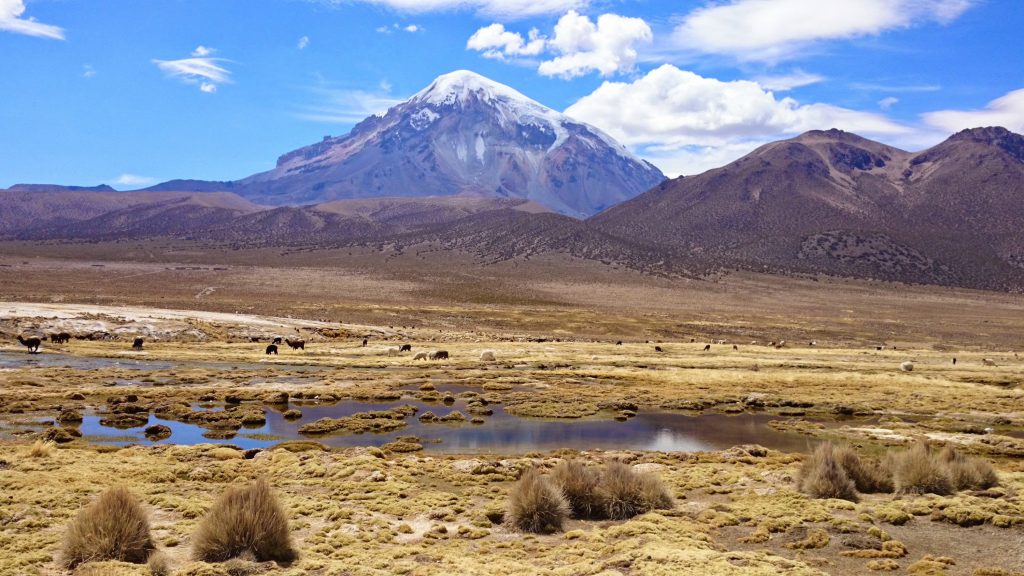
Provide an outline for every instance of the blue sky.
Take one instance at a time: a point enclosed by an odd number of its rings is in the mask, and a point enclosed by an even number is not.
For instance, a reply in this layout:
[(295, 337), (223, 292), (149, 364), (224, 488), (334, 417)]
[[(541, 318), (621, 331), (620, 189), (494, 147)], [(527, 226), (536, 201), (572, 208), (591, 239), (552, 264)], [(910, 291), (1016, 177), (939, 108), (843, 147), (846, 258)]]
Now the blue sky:
[(924, 148), (965, 127), (997, 124), (1024, 133), (1024, 2), (1017, 0), (258, 0), (0, 0), (0, 188), (22, 181), (90, 185), (104, 182), (124, 190), (172, 178), (237, 179), (272, 167), (278, 155), (329, 135), (345, 134), (355, 122), (417, 92), (439, 74), (469, 68), (607, 131), (670, 174), (696, 173), (732, 160), (762, 143), (816, 128), (839, 127), (911, 150)]

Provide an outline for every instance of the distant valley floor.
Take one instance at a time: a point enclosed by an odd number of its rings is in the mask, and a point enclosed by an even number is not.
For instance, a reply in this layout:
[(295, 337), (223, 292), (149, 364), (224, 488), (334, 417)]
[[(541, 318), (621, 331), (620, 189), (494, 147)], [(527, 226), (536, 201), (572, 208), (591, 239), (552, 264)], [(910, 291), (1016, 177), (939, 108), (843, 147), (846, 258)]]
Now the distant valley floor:
[(807, 277), (799, 278), (747, 273), (721, 274), (700, 279), (660, 277), (558, 254), (488, 264), (460, 251), (403, 250), (348, 248), (310, 251), (290, 249), (218, 250), (178, 241), (135, 241), (104, 243), (0, 243), (0, 300), (158, 306), (168, 308), (263, 314), (340, 322), (475, 330), (487, 336), (638, 341), (679, 340), (746, 342), (780, 340), (828, 344), (956, 346), (983, 349), (1020, 348), (1024, 331), (1024, 296), (984, 291)]

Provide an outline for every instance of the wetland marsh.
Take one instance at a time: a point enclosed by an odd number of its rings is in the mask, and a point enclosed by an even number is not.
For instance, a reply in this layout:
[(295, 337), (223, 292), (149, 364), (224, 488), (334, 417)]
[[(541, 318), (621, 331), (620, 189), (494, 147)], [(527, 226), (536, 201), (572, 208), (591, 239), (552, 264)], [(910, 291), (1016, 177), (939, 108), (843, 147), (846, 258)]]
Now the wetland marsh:
[[(880, 349), (858, 331), (793, 338), (799, 328), (771, 326), (743, 333), (699, 323), (671, 329), (662, 311), (647, 317), (662, 333), (617, 344), (618, 334), (574, 334), (537, 329), (547, 321), (528, 307), (511, 310), (533, 328), (528, 333), (476, 328), (471, 313), (455, 324), (422, 317), (405, 325), (316, 321), (222, 313), (182, 320), (182, 314), (149, 308), (0, 304), (0, 329), (8, 333), (50, 331), (87, 321), (119, 334), (118, 339), (44, 343), (41, 354), (28, 354), (16, 344), (0, 347), (0, 487), (0, 574), (62, 574), (56, 559), (67, 522), (102, 490), (118, 484), (138, 494), (151, 517), (154, 540), (176, 575), (235, 574), (239, 567), (193, 559), (192, 532), (223, 488), (265, 477), (282, 500), (299, 556), (291, 565), (248, 563), (247, 573), (316, 574), (859, 574), (876, 571), (979, 575), (1023, 573), (1024, 489), (1024, 366), (1012, 347), (1012, 323), (1004, 319), (1000, 340), (989, 347), (909, 328), (904, 339)], [(852, 446), (865, 457), (878, 457), (922, 439), (990, 460), (999, 475), (998, 487), (946, 495), (862, 494), (858, 502), (811, 498), (798, 491), (797, 475), (808, 451), (823, 440)], [(549, 470), (569, 457), (594, 466), (615, 459), (660, 476), (676, 504), (626, 520), (569, 520), (562, 532), (540, 536), (514, 530), (501, 519), (510, 491), (525, 469)], [(149, 574), (145, 565), (89, 561), (75, 569), (78, 574)], [(306, 341), (305, 350), (263, 353), (269, 338), (299, 333)], [(144, 313), (149, 336), (142, 351), (132, 351), (129, 334)], [(448, 361), (413, 361), (415, 351), (449, 350)], [(411, 343), (414, 352), (389, 357), (388, 347)], [(782, 348), (767, 345), (776, 332), (790, 339)], [(623, 312), (607, 321), (626, 326), (635, 318)], [(495, 361), (481, 361), (483, 350), (494, 350)]]

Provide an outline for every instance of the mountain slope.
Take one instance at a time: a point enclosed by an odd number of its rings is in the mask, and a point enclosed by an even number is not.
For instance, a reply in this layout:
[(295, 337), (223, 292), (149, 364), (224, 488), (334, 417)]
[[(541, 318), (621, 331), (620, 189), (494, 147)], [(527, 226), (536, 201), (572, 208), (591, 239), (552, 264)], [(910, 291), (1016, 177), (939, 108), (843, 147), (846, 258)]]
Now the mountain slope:
[(496, 198), (471, 195), (416, 198), (379, 198), (360, 200), (342, 200), (316, 205), (297, 207), (278, 207), (239, 216), (231, 221), (212, 226), (195, 228), (190, 235), (195, 238), (253, 246), (315, 245), (320, 247), (373, 242), (384, 242), (405, 234), (451, 223), (476, 214), (502, 211), (534, 214), (546, 212), (543, 207), (525, 200)]
[(0, 237), (31, 239), (58, 238), (118, 238), (165, 235), (186, 231), (192, 227), (228, 221), (244, 214), (259, 210), (259, 207), (233, 194), (225, 193), (70, 191), (57, 189), (43, 191), (21, 187), (0, 191)]
[(258, 203), (273, 205), (317, 204), (340, 199), (383, 197), (417, 197), (472, 193), (531, 200), (564, 214), (583, 218), (639, 194), (665, 178), (656, 167), (637, 158), (603, 132), (548, 108), (509, 88), (468, 71), (458, 71), (437, 78), (430, 86), (382, 115), (369, 117), (344, 136), (330, 138), (281, 156), (274, 169), (233, 183), (191, 183), (198, 189), (232, 190)]
[(1024, 138), (998, 127), (965, 131), (930, 149), (915, 155), (837, 130), (810, 132), (793, 139), (769, 144), (726, 166), (694, 177), (676, 179), (592, 218), (589, 223), (607, 233), (649, 244), (674, 248), (701, 259), (764, 270), (797, 270), (918, 282), (1003, 287), (1018, 282), (1024, 232), (1019, 224), (1024, 211)]

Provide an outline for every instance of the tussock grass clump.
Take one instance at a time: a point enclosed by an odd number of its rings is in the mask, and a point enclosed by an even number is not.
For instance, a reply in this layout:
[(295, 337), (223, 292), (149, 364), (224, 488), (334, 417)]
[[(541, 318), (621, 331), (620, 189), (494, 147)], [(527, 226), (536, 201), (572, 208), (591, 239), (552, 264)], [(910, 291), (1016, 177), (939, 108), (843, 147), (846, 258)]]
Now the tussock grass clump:
[(673, 499), (658, 477), (649, 473), (638, 473), (633, 471), (632, 467), (622, 462), (613, 461), (606, 464), (595, 492), (604, 514), (611, 519), (626, 519), (656, 509), (667, 509), (674, 505)]
[(38, 439), (29, 447), (28, 456), (31, 458), (46, 458), (51, 456), (57, 444), (51, 440), (46, 440)]
[(258, 480), (244, 487), (231, 487), (222, 494), (201, 522), (193, 536), (193, 553), (197, 559), (209, 562), (221, 562), (249, 553), (258, 561), (290, 562), (298, 556), (292, 546), (287, 518), (275, 495), (265, 480)]
[(157, 551), (151, 554), (147, 563), (151, 576), (170, 576), (172, 570), (168, 556), (162, 552)]
[(997, 474), (991, 464), (983, 459), (966, 455), (950, 447), (945, 447), (939, 455), (939, 460), (946, 463), (950, 477), (954, 487), (959, 490), (967, 489), (976, 490), (982, 490), (997, 486), (999, 482)]
[(570, 507), (562, 491), (547, 478), (538, 473), (535, 468), (525, 472), (511, 490), (506, 518), (512, 526), (522, 531), (538, 533), (550, 533), (560, 531), (564, 522), (569, 517)]
[(600, 475), (598, 471), (577, 460), (564, 460), (553, 469), (551, 476), (553, 481), (562, 491), (569, 504), (573, 515), (578, 518), (596, 518), (602, 516), (603, 512), (600, 499), (596, 493), (596, 489), (600, 481)]
[(903, 452), (891, 456), (891, 464), (893, 471), (896, 492), (902, 494), (923, 494), (930, 493), (940, 495), (951, 495), (955, 490), (948, 465), (924, 442), (920, 442)]
[(80, 511), (67, 530), (61, 555), (62, 564), (70, 570), (83, 562), (113, 560), (141, 564), (146, 562), (155, 547), (150, 536), (148, 515), (134, 495), (125, 488), (116, 487), (108, 490)]
[(857, 491), (864, 493), (888, 493), (894, 490), (892, 472), (882, 462), (861, 458), (854, 449), (848, 446), (833, 447), (833, 455), (848, 477), (853, 481)]
[(824, 443), (819, 445), (801, 467), (798, 477), (798, 482), (800, 491), (815, 498), (830, 498), (841, 499), (855, 502), (859, 499), (854, 481), (850, 478), (836, 456), (834, 446), (830, 443)]

